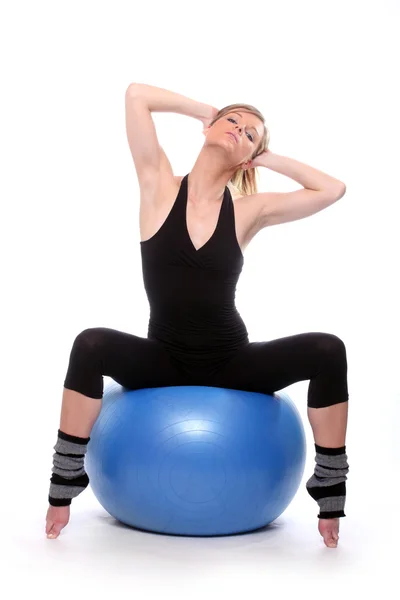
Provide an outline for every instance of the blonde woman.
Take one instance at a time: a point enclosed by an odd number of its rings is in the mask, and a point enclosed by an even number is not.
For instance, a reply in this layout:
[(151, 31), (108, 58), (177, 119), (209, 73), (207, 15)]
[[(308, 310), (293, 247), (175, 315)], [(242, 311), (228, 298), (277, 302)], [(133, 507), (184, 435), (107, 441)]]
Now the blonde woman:
[[(60, 423), (50, 487), (46, 532), (49, 538), (56, 538), (69, 519), (71, 500), (86, 488), (89, 481), (84, 469), (84, 458), (93, 425), (101, 409), (104, 374), (129, 389), (184, 385), (202, 385), (244, 390), (271, 394), (298, 381), (309, 380), (307, 408), (315, 443), (315, 472), (307, 482), (306, 489), (319, 506), (318, 527), (327, 547), (337, 547), (339, 519), (344, 516), (348, 467), (345, 443), (348, 409), (347, 364), (345, 344), (336, 335), (318, 332), (305, 333), (265, 342), (250, 342), (245, 325), (235, 306), (236, 286), (244, 264), (243, 252), (256, 234), (263, 228), (307, 217), (331, 205), (345, 194), (345, 184), (331, 176), (293, 159), (269, 151), (269, 133), (263, 116), (253, 105), (233, 104), (220, 110), (165, 89), (134, 82), (126, 91), (126, 124), (128, 140), (140, 187), (140, 242), (144, 283), (151, 309), (147, 338), (142, 338), (128, 333), (102, 327), (83, 330), (74, 340), (64, 385)], [(197, 119), (203, 123), (204, 144), (190, 172), (184, 176), (175, 176), (167, 157), (159, 144), (152, 116), (152, 112), (174, 112)], [(287, 193), (257, 192), (256, 167), (270, 168), (300, 183), (303, 189)]]

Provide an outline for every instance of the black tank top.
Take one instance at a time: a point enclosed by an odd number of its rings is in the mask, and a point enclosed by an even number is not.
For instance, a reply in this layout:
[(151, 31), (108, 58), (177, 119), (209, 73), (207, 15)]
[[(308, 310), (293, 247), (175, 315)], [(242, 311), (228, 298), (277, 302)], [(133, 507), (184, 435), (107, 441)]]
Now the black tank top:
[(178, 194), (170, 212), (160, 229), (148, 240), (141, 242), (142, 267), (144, 284), (150, 307), (150, 317), (147, 338), (157, 340), (166, 348), (179, 368), (189, 374), (211, 375), (230, 359), (237, 349), (249, 342), (247, 329), (235, 306), (236, 286), (245, 261), (236, 237), (234, 210), (230, 190), (226, 186), (216, 228), (212, 236), (199, 250), (195, 249), (188, 232), (186, 218), (188, 174), (182, 180)]

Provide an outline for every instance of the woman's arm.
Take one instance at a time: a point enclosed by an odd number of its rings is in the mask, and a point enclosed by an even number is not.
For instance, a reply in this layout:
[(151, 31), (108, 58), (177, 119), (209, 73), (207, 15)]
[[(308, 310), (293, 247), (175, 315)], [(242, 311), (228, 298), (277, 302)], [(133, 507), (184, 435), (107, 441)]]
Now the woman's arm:
[(151, 112), (173, 112), (195, 118), (203, 122), (214, 118), (218, 111), (215, 107), (196, 101), (185, 96), (165, 89), (154, 86), (138, 83), (132, 83), (128, 88), (129, 92), (133, 95), (143, 99)]
[(289, 157), (278, 155), (268, 150), (258, 156), (252, 161), (251, 166), (263, 166), (288, 177), (296, 181), (306, 189), (317, 190), (337, 190), (337, 189), (345, 191), (346, 186), (343, 182), (315, 168)]
[(289, 157), (278, 155), (268, 150), (259, 155), (251, 162), (250, 167), (263, 166), (286, 176), (300, 183), (305, 189), (288, 192), (272, 192), (260, 193), (253, 195), (260, 228), (301, 219), (312, 215), (326, 208), (341, 198), (346, 192), (346, 185), (341, 181), (323, 172)]

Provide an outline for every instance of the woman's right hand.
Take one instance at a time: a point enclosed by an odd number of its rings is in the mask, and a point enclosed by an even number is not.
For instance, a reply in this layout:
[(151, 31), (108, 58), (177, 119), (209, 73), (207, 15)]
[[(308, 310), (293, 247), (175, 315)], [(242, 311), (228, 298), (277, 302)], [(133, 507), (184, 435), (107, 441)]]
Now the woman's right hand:
[(215, 107), (209, 106), (208, 109), (209, 107), (208, 115), (203, 117), (200, 119), (203, 124), (203, 128), (206, 129), (215, 118), (217, 115), (219, 111), (219, 109)]

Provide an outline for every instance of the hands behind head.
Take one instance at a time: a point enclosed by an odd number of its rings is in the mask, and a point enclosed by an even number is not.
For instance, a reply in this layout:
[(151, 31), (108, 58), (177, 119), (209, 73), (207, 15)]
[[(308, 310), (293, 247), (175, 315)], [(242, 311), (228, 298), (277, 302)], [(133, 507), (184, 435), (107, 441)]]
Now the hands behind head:
[(272, 154), (270, 150), (265, 150), (265, 151), (258, 155), (253, 159), (245, 162), (242, 165), (243, 170), (246, 170), (260, 166), (267, 166), (266, 162), (266, 158), (268, 154)]
[(204, 117), (200, 118), (200, 120), (203, 124), (203, 130), (205, 130), (216, 117), (220, 109), (210, 106), (208, 108), (208, 115)]

